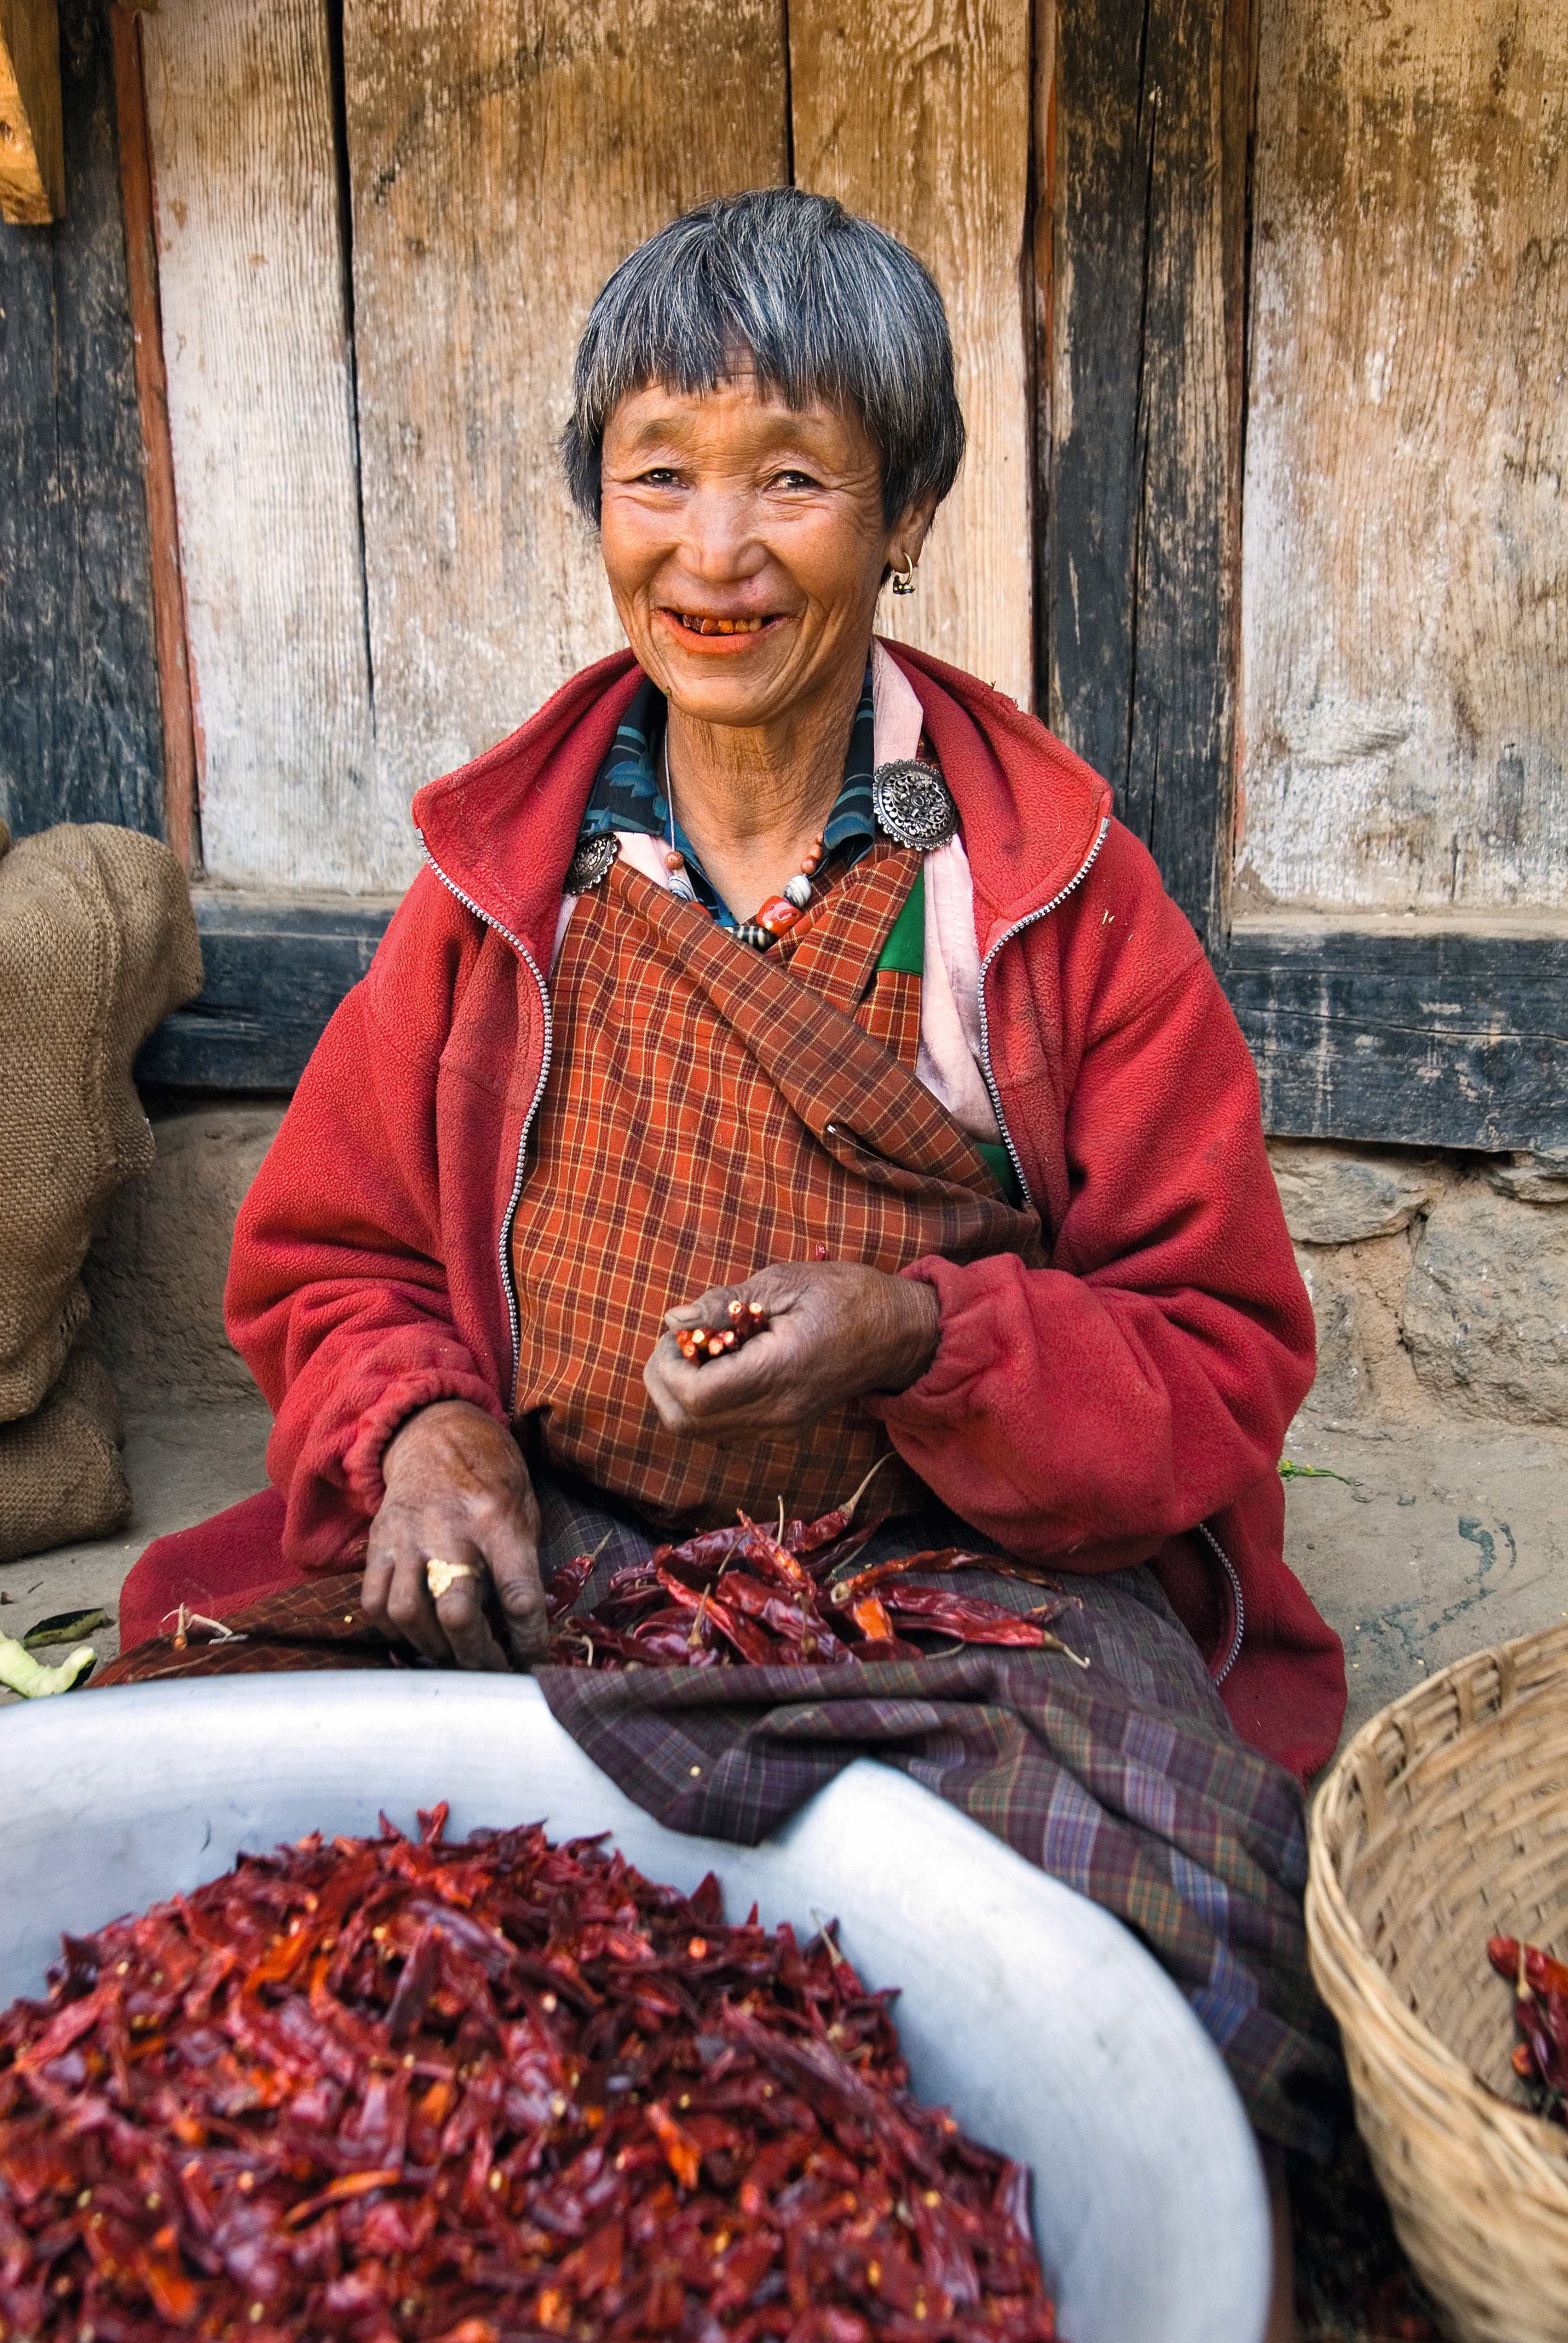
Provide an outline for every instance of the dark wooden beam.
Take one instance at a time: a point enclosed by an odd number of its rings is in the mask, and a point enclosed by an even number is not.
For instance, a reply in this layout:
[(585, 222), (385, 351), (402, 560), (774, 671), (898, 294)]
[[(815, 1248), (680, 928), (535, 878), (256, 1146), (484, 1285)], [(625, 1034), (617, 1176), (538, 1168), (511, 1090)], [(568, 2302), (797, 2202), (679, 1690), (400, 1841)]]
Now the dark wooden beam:
[(1568, 1147), (1568, 927), (1500, 920), (1483, 926), (1378, 918), (1348, 924), (1299, 916), (1238, 922), (1218, 968), (1259, 1070), (1266, 1130), (1277, 1134), (1503, 1151)]
[(1050, 726), (1114, 785), (1119, 813), (1153, 851), (1168, 887), (1211, 948), (1223, 937), (1231, 822), (1249, 33), (1244, 0), (1060, 0), (1057, 19), (1050, 155), (1053, 209), (1050, 437), (1045, 479), (1044, 705)]
[(110, 29), (102, 0), (63, 0), (59, 11), (65, 167), (71, 196), (66, 219), (49, 226), (0, 226), (0, 815), (18, 836), (63, 820), (109, 820), (163, 835), (163, 754), (155, 649), (147, 518), (120, 194)]
[(293, 1089), (333, 1010), (367, 969), (396, 904), (384, 899), (286, 897), (197, 890), (193, 895), (202, 942), (205, 980), (198, 998), (161, 1024), (145, 1045), (135, 1066), (137, 1081), (200, 1091), (287, 1091)]

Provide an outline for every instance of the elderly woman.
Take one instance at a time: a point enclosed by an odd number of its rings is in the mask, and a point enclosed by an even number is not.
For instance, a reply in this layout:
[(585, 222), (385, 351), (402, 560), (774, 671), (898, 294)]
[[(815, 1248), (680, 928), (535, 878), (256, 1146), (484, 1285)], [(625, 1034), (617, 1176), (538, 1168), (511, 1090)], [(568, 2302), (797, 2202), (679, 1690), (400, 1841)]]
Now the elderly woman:
[[(964, 1543), (1070, 1574), (1097, 1697), (1161, 1801), (1187, 1795), (1173, 1720), (1205, 1735), (1205, 1768), (1252, 1763), (1234, 1734), (1299, 1775), (1332, 1751), (1344, 1703), (1341, 1651), (1282, 1562), (1282, 1438), (1312, 1377), (1312, 1322), (1266, 1161), (1253, 1069), (1214, 975), (1101, 779), (997, 691), (874, 634), (881, 594), (914, 591), (926, 536), (960, 466), (964, 436), (940, 296), (902, 246), (825, 198), (775, 189), (707, 205), (658, 234), (618, 268), (595, 302), (578, 353), (564, 458), (630, 648), (578, 675), (515, 735), (415, 799), (427, 866), (321, 1042), (239, 1220), (228, 1292), (229, 1329), (277, 1414), (268, 1463), (277, 1495), (151, 1554), (126, 1595), (132, 1634), (180, 1599), (214, 1611), (319, 1570), (362, 1564), (364, 1616), (437, 1664), (489, 1670), (539, 1661), (548, 1642), (540, 1570), (610, 1529), (620, 1553), (747, 1513), (809, 1517), (841, 1501), (875, 1463), (879, 1553)], [(675, 1336), (737, 1297), (767, 1304), (768, 1331), (719, 1361), (689, 1363)], [(1032, 1658), (1059, 1705), (1091, 1684), (1061, 1659)], [(1064, 1806), (1033, 1855), (1075, 1875)]]

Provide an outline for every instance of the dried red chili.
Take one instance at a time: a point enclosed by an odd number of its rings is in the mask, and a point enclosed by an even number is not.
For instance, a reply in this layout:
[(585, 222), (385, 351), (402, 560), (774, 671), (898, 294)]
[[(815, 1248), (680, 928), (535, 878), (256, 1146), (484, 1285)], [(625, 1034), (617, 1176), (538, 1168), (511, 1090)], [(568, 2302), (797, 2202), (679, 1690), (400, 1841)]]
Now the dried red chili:
[(1538, 2114), (1562, 2124), (1568, 2124), (1568, 1966), (1543, 1951), (1509, 1937), (1495, 1936), (1489, 1940), (1488, 1956), (1493, 1968), (1514, 1986), (1514, 2019), (1520, 2038), (1513, 2053), (1513, 2070), (1529, 2088)]
[(1077, 1658), (1048, 1627), (1070, 1600), (1061, 1594), (1022, 1616), (982, 1597), (908, 1586), (907, 1574), (1005, 1567), (1002, 1559), (961, 1549), (932, 1550), (877, 1564), (833, 1581), (871, 1533), (852, 1530), (853, 1513), (871, 1475), (849, 1501), (814, 1523), (779, 1523), (777, 1532), (742, 1517), (735, 1528), (703, 1533), (614, 1573), (603, 1597), (590, 1610), (562, 1618), (559, 1590), (574, 1601), (587, 1582), (589, 1556), (563, 1564), (549, 1583), (548, 1606), (556, 1629), (549, 1655), (557, 1664), (603, 1668), (691, 1664), (811, 1664), (921, 1658), (923, 1653), (899, 1634), (900, 1624), (967, 1643), (1054, 1651)]
[(66, 1944), (45, 2003), (18, 2002), (0, 2016), (0, 2338), (164, 2343), (171, 2334), (284, 2343), (331, 2334), (356, 2343), (503, 2343), (547, 2336), (598, 2343), (677, 2334), (732, 2343), (1050, 2343), (1055, 2320), (1027, 2230), (1027, 2175), (911, 2097), (885, 1993), (870, 1993), (830, 1941), (726, 1922), (711, 1876), (690, 1897), (648, 1882), (598, 1840), (552, 1847), (538, 1825), (445, 1845), (438, 1808), (418, 1841), (307, 1838), (145, 1914)]
[(703, 1325), (676, 1330), (675, 1339), (683, 1357), (689, 1363), (702, 1364), (738, 1349), (768, 1328), (770, 1315), (762, 1302), (738, 1299), (729, 1303), (723, 1318), (712, 1326)]

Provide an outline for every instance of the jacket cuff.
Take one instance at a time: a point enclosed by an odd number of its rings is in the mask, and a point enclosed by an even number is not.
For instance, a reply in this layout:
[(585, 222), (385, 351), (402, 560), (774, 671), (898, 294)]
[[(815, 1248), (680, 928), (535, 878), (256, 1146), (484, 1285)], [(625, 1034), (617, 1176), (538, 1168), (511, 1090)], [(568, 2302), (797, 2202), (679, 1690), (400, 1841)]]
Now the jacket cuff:
[(373, 1406), (363, 1413), (356, 1424), (344, 1460), (345, 1483), (350, 1494), (369, 1517), (378, 1512), (386, 1494), (382, 1465), (386, 1449), (408, 1418), (427, 1406), (444, 1400), (461, 1400), (479, 1406), (495, 1421), (506, 1427), (510, 1422), (491, 1387), (477, 1376), (448, 1369), (434, 1367), (403, 1374), (389, 1384)]
[(931, 1285), (939, 1299), (940, 1317), (937, 1349), (926, 1372), (902, 1392), (865, 1400), (867, 1412), (889, 1426), (927, 1429), (962, 1413), (964, 1400), (998, 1361), (1000, 1349), (993, 1311), (978, 1302), (966, 1271), (939, 1256), (927, 1256), (901, 1270), (900, 1275)]

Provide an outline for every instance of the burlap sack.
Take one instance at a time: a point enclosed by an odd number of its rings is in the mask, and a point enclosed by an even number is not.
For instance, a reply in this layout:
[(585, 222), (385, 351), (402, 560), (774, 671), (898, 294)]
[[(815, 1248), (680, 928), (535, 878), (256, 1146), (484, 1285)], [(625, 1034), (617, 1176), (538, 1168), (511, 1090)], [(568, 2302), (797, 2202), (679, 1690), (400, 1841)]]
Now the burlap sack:
[(153, 1139), (129, 1075), (137, 1048), (163, 1017), (200, 990), (200, 950), (185, 875), (166, 848), (148, 836), (107, 825), (63, 825), (13, 845), (0, 823), (0, 1424), (32, 1413), (58, 1374), (89, 1308), (78, 1275), (98, 1217), (118, 1186), (153, 1162)]
[(80, 1345), (73, 1349), (44, 1403), (25, 1419), (0, 1425), (0, 1564), (78, 1540), (108, 1535), (125, 1525), (131, 1513), (131, 1496), (119, 1455), (121, 1427), (114, 1390), (101, 1363)]

